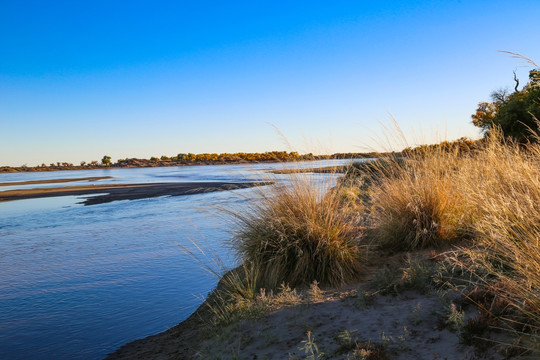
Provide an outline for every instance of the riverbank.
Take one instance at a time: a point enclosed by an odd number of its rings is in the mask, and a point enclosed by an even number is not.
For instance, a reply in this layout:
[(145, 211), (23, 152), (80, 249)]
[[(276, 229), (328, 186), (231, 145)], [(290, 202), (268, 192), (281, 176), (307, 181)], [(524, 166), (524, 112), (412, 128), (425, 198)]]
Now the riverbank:
[(139, 159), (135, 158), (119, 160), (115, 163), (100, 164), (96, 161), (79, 165), (69, 163), (43, 164), (35, 167), (25, 165), (20, 167), (0, 166), (0, 173), (27, 172), (66, 171), (67, 170), (84, 170), (118, 168), (137, 168), (160, 167), (198, 166), (207, 165), (232, 165), (266, 163), (283, 163), (303, 161), (307, 161), (359, 159), (371, 159), (389, 155), (385, 153), (351, 153), (327, 155), (315, 155), (311, 154), (303, 155), (299, 155), (296, 153), (276, 152), (262, 154), (254, 153), (222, 154), (201, 154), (189, 156), (161, 159), (156, 158), (148, 159)]
[[(0, 202), (28, 199), (62, 196), (71, 196), (98, 195), (90, 197), (84, 199), (81, 203), (85, 205), (93, 205), (106, 203), (121, 200), (132, 200), (165, 196), (177, 196), (188, 195), (219, 191), (229, 191), (251, 187), (268, 185), (268, 183), (260, 182), (247, 182), (241, 183), (219, 182), (183, 182), (181, 183), (156, 183), (134, 184), (93, 184), (89, 185), (26, 189), (2, 191), (0, 191)], [(47, 183), (51, 181), (35, 181), (29, 183)], [(66, 180), (60, 180), (52, 182), (62, 182)]]
[[(312, 354), (319, 356), (324, 353), (326, 359), (474, 359), (478, 358), (501, 359), (517, 349), (510, 343), (511, 337), (503, 331), (482, 332), (482, 339), (472, 340), (466, 338), (481, 335), (473, 334), (464, 335), (462, 322), (478, 317), (479, 309), (462, 294), (448, 289), (444, 292), (437, 291), (432, 281), (445, 254), (431, 251), (422, 251), (392, 256), (373, 257), (366, 276), (350, 286), (320, 289), (316, 284), (296, 290), (284, 288), (275, 294), (268, 293), (259, 298), (260, 303), (257, 310), (234, 322), (217, 327), (212, 322), (211, 300), (207, 299), (194, 314), (178, 325), (162, 333), (128, 343), (108, 356), (105, 360), (180, 359), (303, 359)], [(463, 315), (462, 319), (456, 313), (455, 304), (459, 304)], [(418, 277), (426, 273), (431, 275), (422, 279)]]

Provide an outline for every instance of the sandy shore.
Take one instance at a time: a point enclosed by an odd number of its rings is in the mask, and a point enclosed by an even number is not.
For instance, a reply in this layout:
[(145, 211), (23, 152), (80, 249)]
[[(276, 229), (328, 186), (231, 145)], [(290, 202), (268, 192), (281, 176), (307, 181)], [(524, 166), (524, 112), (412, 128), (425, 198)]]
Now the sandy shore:
[[(443, 296), (438, 290), (403, 290), (396, 294), (381, 294), (373, 289), (376, 276), (369, 276), (356, 284), (338, 288), (325, 289), (315, 292), (306, 289), (277, 296), (279, 306), (260, 317), (249, 317), (220, 328), (210, 325), (208, 309), (204, 304), (187, 320), (164, 332), (128, 343), (109, 355), (105, 360), (225, 359), (277, 359), (294, 360), (315, 358), (324, 351), (325, 359), (445, 359), (449, 360), (476, 359), (491, 359), (496, 360), (508, 358), (509, 337), (507, 333), (484, 333), (471, 344), (464, 344), (459, 331), (455, 329), (449, 319), (450, 304), (463, 298), (458, 292)], [(372, 274), (377, 274), (384, 266), (399, 267), (404, 261), (404, 255), (398, 255), (373, 267)], [(464, 321), (477, 317), (478, 309), (473, 305), (464, 305)], [(306, 348), (309, 333), (319, 352), (312, 357)]]
[(113, 177), (109, 176), (102, 176), (100, 177), (92, 177), (76, 178), (58, 179), (36, 180), (27, 181), (13, 182), (6, 182), (0, 183), (0, 186), (7, 186), (28, 185), (40, 184), (59, 183), (71, 182), (82, 181), (96, 181), (104, 179), (109, 179)]
[(99, 194), (88, 198), (81, 202), (85, 205), (92, 205), (106, 203), (118, 200), (131, 200), (164, 196), (177, 196), (219, 191), (242, 189), (255, 186), (268, 185), (268, 183), (258, 182), (235, 183), (223, 182), (184, 182), (180, 183), (159, 183), (137, 184), (107, 184), (45, 188), (39, 188), (15, 190), (4, 191), (0, 192), (0, 202), (16, 200), (62, 196), (75, 196)]

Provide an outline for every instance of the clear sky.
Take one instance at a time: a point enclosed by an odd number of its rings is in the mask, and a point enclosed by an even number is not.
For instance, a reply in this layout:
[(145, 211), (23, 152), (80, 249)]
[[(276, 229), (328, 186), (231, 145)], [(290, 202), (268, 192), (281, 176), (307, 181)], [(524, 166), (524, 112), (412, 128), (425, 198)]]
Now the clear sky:
[(540, 1), (312, 1), (19, 1), (0, 1), (0, 165), (34, 165), (59, 161), (74, 162), (98, 160), (107, 153), (114, 159), (209, 152), (258, 152), (289, 149), (270, 123), (283, 133), (297, 152), (354, 152), (381, 149), (370, 139), (380, 137), (381, 122), (387, 122), (391, 113), (405, 131), (422, 128), (424, 140), (429, 142), (435, 131), (450, 140), (463, 136), (478, 137), (479, 133), (469, 120), (479, 101), (488, 100), (491, 90), (513, 86), (512, 73), (515, 69), (524, 84), (529, 69), (519, 67), (523, 63), (496, 50), (510, 50), (540, 61)]

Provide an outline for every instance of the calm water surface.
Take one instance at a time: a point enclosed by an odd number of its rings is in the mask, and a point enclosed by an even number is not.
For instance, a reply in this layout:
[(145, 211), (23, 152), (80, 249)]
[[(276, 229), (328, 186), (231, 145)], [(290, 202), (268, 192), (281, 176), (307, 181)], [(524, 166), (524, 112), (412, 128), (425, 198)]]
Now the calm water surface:
[[(190, 247), (192, 238), (205, 248), (214, 250), (229, 268), (235, 265), (234, 256), (226, 244), (230, 238), (230, 226), (217, 209), (226, 207), (240, 211), (251, 201), (256, 201), (256, 189), (245, 189), (236, 191), (115, 202), (89, 206), (80, 205), (81, 197), (72, 196), (25, 200), (0, 203), (0, 359), (99, 359), (127, 342), (166, 330), (188, 317), (201, 303), (203, 298), (218, 281), (201, 269), (201, 264), (183, 253), (178, 244)], [(287, 164), (260, 164), (126, 169), (0, 174), (0, 182), (103, 176), (113, 176), (97, 183), (126, 183), (200, 181), (238, 181), (267, 178), (266, 169), (297, 165)], [(78, 185), (85, 182), (0, 187), (0, 191), (25, 188)], [(302, 163), (314, 167), (345, 163), (345, 161)], [(310, 175), (321, 180), (328, 175)], [(288, 175), (279, 175), (286, 181)]]

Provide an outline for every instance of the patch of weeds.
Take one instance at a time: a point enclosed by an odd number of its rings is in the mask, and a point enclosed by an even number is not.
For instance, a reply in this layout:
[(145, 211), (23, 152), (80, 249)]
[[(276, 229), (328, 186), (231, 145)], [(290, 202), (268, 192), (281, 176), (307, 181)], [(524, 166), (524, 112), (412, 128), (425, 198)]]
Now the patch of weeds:
[(356, 347), (352, 354), (347, 355), (346, 359), (351, 360), (389, 360), (390, 356), (386, 349), (385, 345), (379, 342), (375, 342), (367, 341), (368, 342), (359, 343)]
[(391, 294), (398, 295), (397, 282), (397, 277), (394, 271), (392, 271), (389, 267), (385, 266), (384, 268), (376, 273), (371, 282), (371, 284), (377, 292), (383, 295)]
[(343, 331), (338, 333), (337, 337), (336, 338), (337, 341), (340, 346), (337, 351), (338, 354), (347, 353), (355, 349), (357, 345), (357, 339), (353, 337), (353, 332), (354, 334), (357, 330), (345, 330)]
[(420, 302), (419, 301), (415, 307), (411, 309), (411, 315), (409, 316), (409, 320), (412, 324), (416, 326), (420, 324), (422, 320), (421, 319), (420, 312), (422, 307)]
[(492, 342), (482, 336), (489, 330), (489, 329), (493, 324), (493, 319), (489, 315), (484, 312), (480, 312), (474, 317), (469, 319), (464, 325), (460, 334), (460, 339), (462, 343), (469, 346), (474, 345), (478, 352), (486, 352), (492, 344)]
[(392, 270), (388, 266), (376, 273), (372, 281), (372, 285), (377, 289), (378, 293), (385, 295), (398, 295), (405, 290), (415, 290), (421, 293), (425, 293), (433, 284), (433, 277), (436, 273), (436, 269), (435, 265), (425, 260), (414, 260), (408, 254), (405, 266), (397, 270)]
[(461, 332), (465, 324), (465, 312), (457, 307), (453, 302), (450, 306), (449, 312), (447, 316), (446, 323), (451, 329), (461, 334)]
[(307, 292), (309, 300), (313, 302), (316, 301), (322, 300), (323, 296), (323, 291), (319, 288), (319, 284), (316, 280), (311, 283), (309, 290)]
[[(307, 339), (301, 342), (302, 346), (298, 347), (298, 350), (304, 352), (305, 356), (304, 360), (322, 360), (327, 359), (326, 355), (320, 351), (316, 343), (311, 331), (307, 331)], [(295, 357), (289, 357), (289, 360), (295, 360), (300, 359)]]
[(393, 338), (389, 336), (387, 336), (383, 331), (380, 335), (381, 341), (381, 343), (384, 347), (384, 349), (387, 349), (393, 340)]
[(410, 348), (406, 345), (407, 341), (409, 338), (409, 331), (407, 327), (405, 325), (403, 328), (403, 334), (397, 337), (398, 341), (399, 341), (400, 349), (401, 351), (406, 350), (410, 350)]
[(401, 278), (398, 286), (403, 289), (413, 289), (423, 293), (427, 291), (433, 282), (432, 278), (435, 273), (435, 266), (427, 261), (417, 260), (412, 260), (409, 254), (407, 258), (407, 266), (403, 268)]
[(302, 298), (295, 289), (291, 289), (288, 284), (282, 283), (279, 289), (279, 293), (274, 296), (272, 303), (277, 306), (288, 305), (296, 305), (302, 303)]

